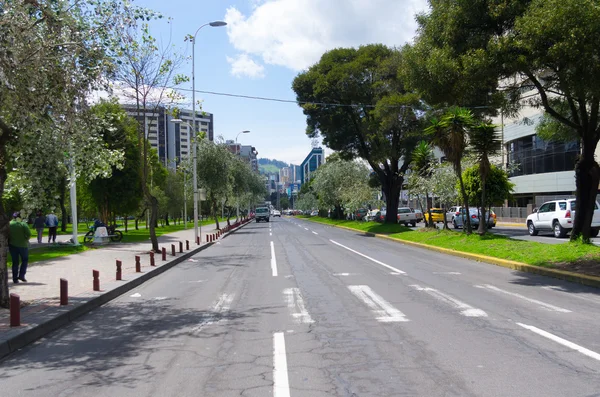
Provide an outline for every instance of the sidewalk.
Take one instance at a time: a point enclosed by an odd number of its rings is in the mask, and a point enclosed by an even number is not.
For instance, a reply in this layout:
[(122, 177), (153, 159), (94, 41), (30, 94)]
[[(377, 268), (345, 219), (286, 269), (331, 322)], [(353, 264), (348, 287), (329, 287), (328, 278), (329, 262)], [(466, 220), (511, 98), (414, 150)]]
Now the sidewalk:
[[(81, 253), (30, 264), (26, 277), (29, 282), (16, 284), (9, 281), (9, 292), (19, 294), (21, 301), (21, 327), (10, 328), (9, 310), (0, 309), (0, 358), (16, 349), (18, 345), (24, 345), (57, 328), (56, 324), (48, 326), (44, 329), (35, 329), (67, 313), (67, 318), (57, 323), (61, 326), (77, 317), (131, 289), (157, 274), (188, 258), (199, 250), (206, 248), (213, 243), (207, 243), (207, 236), (216, 233), (213, 225), (209, 227), (202, 227), (201, 246), (195, 245), (193, 228), (163, 235), (158, 238), (160, 248), (165, 247), (167, 252), (166, 261), (162, 261), (160, 253), (155, 254), (155, 267), (150, 267), (151, 241), (121, 244), (112, 243), (102, 249), (90, 250)], [(68, 279), (69, 306), (59, 306), (60, 298), (60, 278)], [(100, 292), (93, 291), (93, 283), (92, 270), (98, 270), (100, 274)], [(122, 281), (116, 281), (116, 259), (122, 260)], [(29, 331), (35, 331), (23, 341), (10, 345), (11, 341)], [(140, 255), (142, 272), (135, 273), (135, 255)], [(88, 307), (91, 302), (104, 295), (104, 300)], [(175, 244), (176, 256), (171, 255), (171, 244)], [(183, 253), (179, 253), (179, 242), (183, 242)], [(189, 241), (190, 251), (186, 250), (186, 240)], [(229, 232), (234, 231), (233, 224)], [(136, 284), (128, 287), (132, 283)]]

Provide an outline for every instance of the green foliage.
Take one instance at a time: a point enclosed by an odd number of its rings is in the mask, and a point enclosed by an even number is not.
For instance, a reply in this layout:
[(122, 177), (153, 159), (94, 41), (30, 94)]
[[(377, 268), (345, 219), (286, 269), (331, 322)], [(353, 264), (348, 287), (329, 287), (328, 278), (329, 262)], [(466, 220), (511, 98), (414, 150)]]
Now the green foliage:
[(387, 222), (396, 222), (396, 211), (403, 178), (411, 159), (411, 154), (421, 127), (419, 113), (422, 103), (414, 93), (406, 89), (397, 77), (397, 71), (401, 64), (402, 54), (383, 45), (376, 44), (352, 48), (341, 48), (329, 51), (322, 56), (319, 62), (297, 76), (294, 80), (292, 87), (301, 103), (307, 122), (307, 135), (312, 138), (322, 136), (324, 144), (338, 152), (343, 159), (361, 158), (367, 161), (380, 180), (388, 202)]
[(131, 214), (136, 211), (142, 198), (141, 173), (141, 155), (137, 140), (137, 132), (138, 124), (133, 118), (129, 117), (118, 103), (103, 101), (93, 107), (92, 112), (97, 118), (103, 120), (105, 128), (101, 132), (105, 145), (112, 150), (118, 150), (124, 152), (124, 162), (120, 168), (113, 166), (110, 178), (96, 178), (88, 184), (89, 191), (99, 211), (100, 217), (104, 222), (109, 222), (114, 216)]
[[(499, 167), (492, 165), (486, 179), (485, 185), (486, 193), (486, 199), (485, 206), (502, 205), (504, 201), (510, 199), (515, 184), (509, 181), (508, 174)], [(480, 169), (480, 165), (475, 165), (463, 171), (463, 177), (466, 193), (470, 204), (477, 205), (481, 204), (482, 187)], [(456, 188), (460, 188), (457, 183)]]
[(335, 208), (339, 211), (348, 210), (352, 211), (364, 206), (375, 199), (376, 193), (368, 184), (369, 176), (369, 171), (366, 166), (356, 161), (333, 160), (327, 162), (317, 169), (312, 180), (312, 189), (318, 197), (320, 203), (319, 208), (327, 209)]

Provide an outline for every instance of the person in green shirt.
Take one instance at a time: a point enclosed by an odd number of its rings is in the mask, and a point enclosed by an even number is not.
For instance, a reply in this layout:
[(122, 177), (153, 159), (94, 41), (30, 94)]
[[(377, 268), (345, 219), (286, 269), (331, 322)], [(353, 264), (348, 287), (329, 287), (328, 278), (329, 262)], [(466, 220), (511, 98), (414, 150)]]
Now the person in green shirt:
[(13, 215), (13, 219), (9, 225), (9, 250), (12, 260), (13, 283), (19, 283), (19, 280), (26, 282), (25, 276), (28, 264), (28, 255), (29, 239), (31, 236), (31, 232), (28, 225), (20, 219), (20, 213), (16, 211)]

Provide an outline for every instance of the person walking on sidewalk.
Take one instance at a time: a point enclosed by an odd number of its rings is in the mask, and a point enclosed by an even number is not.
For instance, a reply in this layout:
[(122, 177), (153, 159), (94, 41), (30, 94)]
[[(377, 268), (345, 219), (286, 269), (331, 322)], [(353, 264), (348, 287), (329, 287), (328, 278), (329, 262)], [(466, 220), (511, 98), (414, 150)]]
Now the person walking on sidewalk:
[(50, 212), (46, 217), (46, 225), (49, 228), (48, 243), (52, 242), (51, 241), (56, 244), (57, 229), (58, 225), (59, 222), (57, 217), (54, 213), (54, 211), (50, 211)]
[(42, 243), (43, 233), (45, 227), (46, 219), (46, 218), (41, 211), (37, 211), (37, 216), (34, 220), (33, 225), (37, 232), (37, 241), (38, 243)]
[(21, 221), (19, 212), (15, 212), (13, 215), (13, 219), (9, 225), (9, 250), (12, 262), (13, 283), (19, 283), (19, 280), (26, 282), (25, 276), (28, 264), (28, 255), (29, 239), (31, 236), (31, 232), (27, 223)]

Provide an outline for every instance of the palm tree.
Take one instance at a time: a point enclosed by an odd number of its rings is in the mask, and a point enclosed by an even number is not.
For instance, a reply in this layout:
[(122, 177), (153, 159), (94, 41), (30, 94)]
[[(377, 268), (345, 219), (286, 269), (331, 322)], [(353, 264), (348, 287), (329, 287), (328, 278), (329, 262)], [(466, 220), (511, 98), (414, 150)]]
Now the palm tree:
[(457, 175), (466, 212), (465, 215), (465, 229), (468, 234), (472, 234), (472, 228), (469, 213), (468, 201), (462, 176), (462, 167), (461, 162), (464, 156), (467, 146), (467, 139), (469, 130), (473, 127), (475, 123), (472, 113), (467, 109), (456, 107), (449, 110), (440, 120), (434, 119), (425, 132), (431, 135), (433, 144), (440, 148), (448, 161), (452, 163), (454, 170)]
[(481, 182), (481, 216), (478, 229), (478, 233), (482, 235), (486, 233), (487, 226), (486, 217), (486, 181), (491, 168), (489, 157), (495, 155), (500, 151), (502, 143), (496, 131), (496, 126), (487, 122), (483, 122), (473, 127), (469, 132), (469, 136), (470, 144), (477, 157), (479, 164), (479, 171)]
[[(432, 148), (426, 141), (420, 141), (416, 146), (412, 154), (412, 169), (421, 179), (429, 179), (432, 174), (432, 167), (435, 160)], [(425, 188), (426, 203), (429, 221), (425, 224), (429, 227), (434, 227), (434, 225), (431, 214), (431, 207), (429, 204), (429, 200), (427, 188)], [(421, 204), (421, 209), (423, 212), (423, 208)]]

